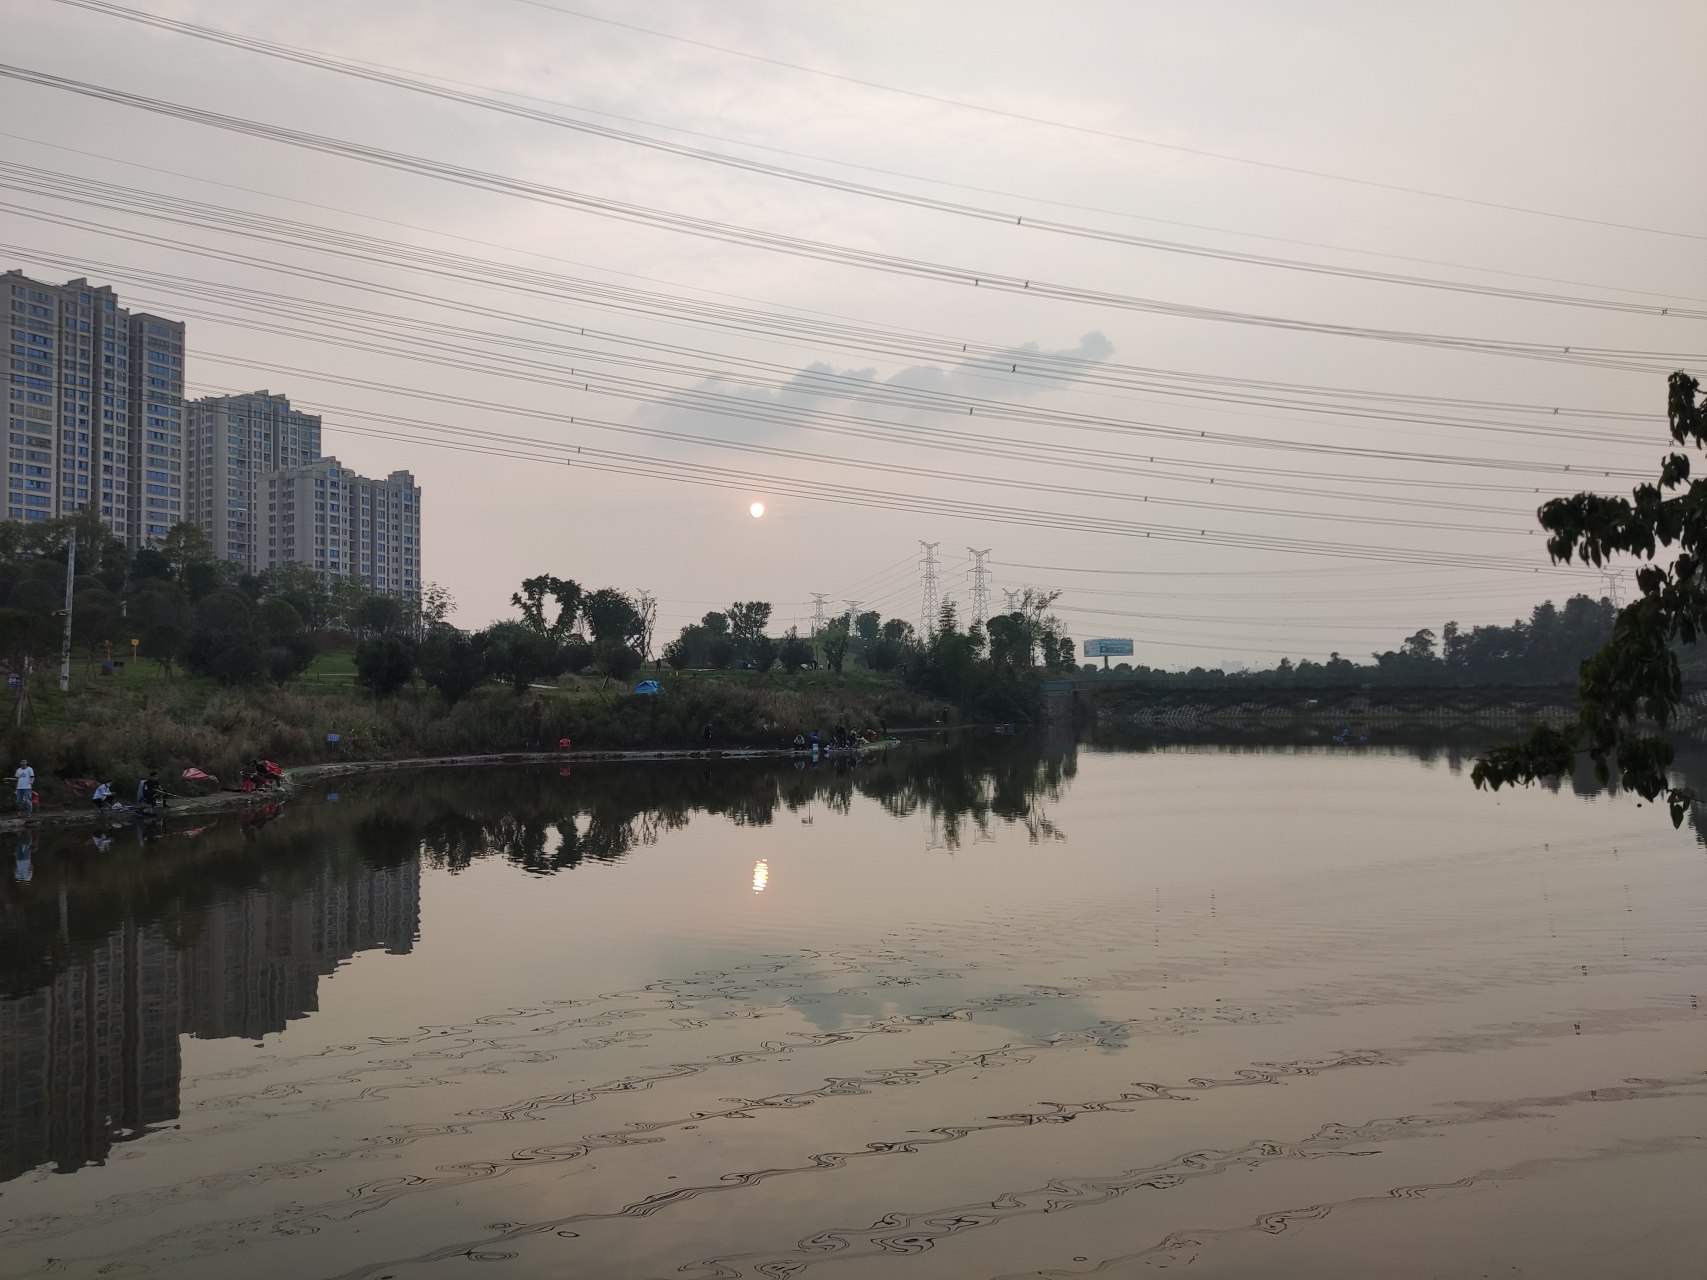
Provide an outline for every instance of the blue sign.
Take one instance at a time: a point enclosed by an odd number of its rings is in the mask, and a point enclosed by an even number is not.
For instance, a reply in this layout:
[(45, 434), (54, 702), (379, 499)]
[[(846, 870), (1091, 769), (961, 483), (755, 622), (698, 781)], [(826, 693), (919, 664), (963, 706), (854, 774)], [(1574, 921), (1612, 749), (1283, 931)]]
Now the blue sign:
[(336, 745), (341, 743), (341, 735), (334, 733), (330, 733), (326, 735), (326, 743), (329, 745)]

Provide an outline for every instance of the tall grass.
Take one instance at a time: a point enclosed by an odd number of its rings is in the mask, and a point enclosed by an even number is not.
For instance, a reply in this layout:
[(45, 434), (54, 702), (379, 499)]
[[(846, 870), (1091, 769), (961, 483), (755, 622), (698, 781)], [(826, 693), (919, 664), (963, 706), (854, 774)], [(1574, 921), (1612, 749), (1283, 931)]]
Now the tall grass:
[(708, 724), (716, 747), (783, 746), (797, 734), (844, 724), (854, 728), (922, 726), (936, 722), (944, 704), (893, 685), (868, 681), (792, 683), (782, 677), (741, 682), (674, 678), (663, 695), (645, 696), (601, 689), (595, 681), (567, 681), (562, 689), (534, 690), (520, 696), (491, 685), (452, 707), (427, 688), (413, 687), (383, 701), (367, 697), (350, 685), (309, 679), (292, 688), (223, 690), (192, 680), (153, 683), (128, 695), (108, 687), (51, 701), (38, 720), (5, 733), (3, 749), (14, 760), (28, 757), (38, 772), (38, 788), (49, 805), (72, 802), (65, 778), (102, 778), (115, 782), (123, 796), (146, 771), (156, 771), (170, 789), (191, 789), (173, 781), (192, 765), (234, 785), (244, 763), (261, 756), (290, 766), (329, 761), (553, 750), (566, 737), (579, 749), (665, 750), (703, 746)]

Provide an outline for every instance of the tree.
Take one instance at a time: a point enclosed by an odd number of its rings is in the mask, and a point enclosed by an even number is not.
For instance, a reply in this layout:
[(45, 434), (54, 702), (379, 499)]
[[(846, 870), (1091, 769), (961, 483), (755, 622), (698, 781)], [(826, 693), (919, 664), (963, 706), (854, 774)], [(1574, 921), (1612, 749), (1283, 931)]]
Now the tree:
[(674, 670), (681, 671), (690, 665), (692, 655), (688, 633), (693, 628), (684, 628), (683, 634), (676, 639), (666, 643), (661, 652), (662, 659)]
[[(1672, 746), (1639, 730), (1643, 716), (1664, 729), (1684, 700), (1676, 644), (1692, 645), (1707, 627), (1707, 479), (1692, 479), (1689, 456), (1674, 451), (1662, 460), (1657, 482), (1636, 486), (1629, 500), (1587, 492), (1546, 502), (1538, 513), (1553, 561), (1601, 566), (1617, 555), (1631, 555), (1643, 563), (1635, 575), (1639, 596), (1618, 612), (1610, 638), (1582, 665), (1579, 679), (1580, 711), (1573, 721), (1559, 730), (1539, 724), (1526, 742), (1499, 746), (1477, 761), (1472, 775), (1475, 786), (1492, 788), (1570, 775), (1575, 758), (1586, 750), (1598, 779), (1605, 785), (1616, 766), (1622, 785), (1650, 802), (1664, 795), (1674, 825), (1680, 825), (1697, 798), (1689, 788), (1671, 785)], [(1707, 449), (1707, 413), (1697, 380), (1679, 371), (1669, 378), (1668, 419), (1674, 443)]]
[(750, 660), (754, 669), (760, 672), (769, 671), (776, 663), (779, 649), (778, 642), (769, 636), (762, 633), (752, 639), (749, 646)]
[(191, 628), (193, 617), (188, 597), (177, 584), (156, 579), (145, 582), (134, 603), (133, 618), (136, 626), (135, 635), (141, 642), (140, 653), (157, 662), (168, 680), (172, 679), (172, 666)]
[(406, 610), (403, 602), (394, 597), (370, 593), (357, 607), (349, 619), (350, 625), (360, 633), (370, 637), (396, 634), (405, 628), (406, 620)]
[(799, 635), (798, 628), (792, 626), (784, 636), (778, 648), (778, 658), (785, 672), (794, 672), (814, 661), (814, 653), (811, 644)]
[(417, 656), (417, 670), (422, 679), (452, 705), (471, 693), (487, 679), (488, 672), (486, 648), (481, 637), (445, 627), (431, 632), (420, 646)]
[(255, 615), (263, 639), (269, 644), (276, 644), (302, 630), (303, 624), (302, 617), (291, 603), (283, 599), (273, 598), (262, 604)]
[(986, 622), (990, 661), (999, 669), (1015, 670), (1030, 667), (1032, 640), (1023, 615), (1017, 612), (1009, 614), (994, 615)]
[(0, 609), (0, 658), (9, 673), (18, 679), (15, 701), (15, 723), (21, 724), (29, 707), (29, 691), (31, 676), (36, 664), (52, 654), (57, 642), (57, 630), (48, 616), (15, 608)]
[(422, 587), (420, 601), (414, 612), (416, 639), (423, 640), (428, 635), (449, 628), (449, 615), (456, 610), (455, 598), (448, 590), (435, 582), (428, 582)]
[(183, 581), (191, 564), (206, 563), (213, 561), (212, 548), (205, 534), (195, 523), (181, 522), (171, 526), (159, 544), (159, 551), (170, 566), (174, 576)]
[(560, 671), (566, 671), (572, 674), (578, 674), (591, 665), (595, 657), (595, 647), (583, 637), (572, 635), (560, 642), (559, 651)]
[(826, 624), (818, 637), (824, 653), (826, 666), (838, 674), (842, 672), (849, 640), (849, 629), (846, 617), (835, 619)]
[(753, 646), (757, 639), (764, 634), (769, 622), (772, 608), (769, 603), (755, 601), (751, 602), (734, 602), (728, 611), (729, 632), (735, 647), (735, 656), (750, 660), (754, 657)]
[(311, 630), (318, 630), (328, 625), (330, 601), (327, 586), (310, 567), (297, 563), (291, 563), (270, 568), (261, 575), (261, 594), (263, 601), (282, 600), (290, 604), (299, 617), (303, 626)]
[(491, 672), (509, 684), (518, 695), (524, 694), (533, 683), (554, 677), (565, 668), (563, 648), (553, 639), (520, 622), (497, 623), (483, 632)]
[(354, 629), (354, 619), (358, 611), (370, 596), (369, 590), (361, 580), (353, 577), (339, 576), (330, 579), (327, 585), (326, 604), (326, 626), (350, 630)]
[(414, 672), (414, 653), (411, 644), (396, 635), (381, 635), (362, 640), (357, 646), (354, 655), (357, 684), (379, 698), (392, 696), (412, 679)]
[(72, 625), (73, 644), (84, 649), (87, 658), (87, 669), (92, 672), (100, 649), (103, 644), (113, 639), (121, 624), (118, 599), (95, 579), (79, 577), (74, 594)]
[(254, 605), (234, 591), (220, 591), (209, 595), (195, 606), (192, 622), (178, 654), (186, 667), (196, 674), (212, 677), (224, 684), (235, 685), (254, 681), (262, 675), (262, 647)]
[(606, 677), (607, 682), (612, 679), (625, 682), (639, 670), (644, 660), (637, 650), (621, 639), (606, 639), (595, 646), (596, 666)]
[(646, 623), (634, 601), (625, 594), (613, 588), (602, 588), (587, 595), (582, 603), (582, 616), (596, 646), (613, 641), (638, 649), (645, 635)]
[[(519, 592), (512, 594), (511, 602), (523, 614), (523, 624), (538, 634), (560, 639), (572, 632), (580, 615), (583, 593), (578, 583), (548, 574), (543, 574), (524, 580)], [(555, 612), (549, 607), (556, 605)]]
[(172, 563), (157, 548), (145, 547), (136, 551), (131, 560), (131, 579), (133, 583), (140, 583), (151, 580), (171, 580), (174, 575)]
[(262, 648), (262, 669), (268, 678), (281, 689), (290, 680), (305, 671), (317, 655), (317, 646), (304, 627), (300, 615), (287, 600), (276, 597), (265, 601), (255, 612), (255, 623)]
[(278, 688), (282, 690), (289, 681), (299, 673), (296, 656), (288, 647), (275, 645), (263, 649), (261, 656), (262, 668), (266, 678)]

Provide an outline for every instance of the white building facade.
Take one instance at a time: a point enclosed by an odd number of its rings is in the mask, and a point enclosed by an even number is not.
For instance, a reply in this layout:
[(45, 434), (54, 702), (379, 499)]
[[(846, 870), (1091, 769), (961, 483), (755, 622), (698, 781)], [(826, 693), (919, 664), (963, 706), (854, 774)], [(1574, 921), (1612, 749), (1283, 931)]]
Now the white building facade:
[(262, 391), (239, 395), (201, 398), (191, 403), (186, 441), (187, 515), (206, 534), (215, 558), (237, 563), (253, 574), (267, 568), (269, 561), (268, 481), (272, 472), (313, 464), (321, 458), (321, 417), (294, 409), (285, 396)]
[(350, 578), (382, 594), (418, 601), (423, 583), (421, 564), (421, 490), (408, 471), (395, 471), (381, 481), (361, 476), (342, 466), (336, 458), (322, 458), (307, 465), (278, 470), (266, 476), (267, 536), (266, 557), (260, 568), (300, 563), (313, 569), (322, 579)]
[(7, 466), (5, 519), (24, 521), (54, 519), (94, 505), (112, 533), (136, 547), (158, 538), (183, 517), (184, 324), (123, 309), (112, 290), (80, 279), (61, 285), (34, 280), (13, 269), (0, 275), (0, 302), (8, 322)]

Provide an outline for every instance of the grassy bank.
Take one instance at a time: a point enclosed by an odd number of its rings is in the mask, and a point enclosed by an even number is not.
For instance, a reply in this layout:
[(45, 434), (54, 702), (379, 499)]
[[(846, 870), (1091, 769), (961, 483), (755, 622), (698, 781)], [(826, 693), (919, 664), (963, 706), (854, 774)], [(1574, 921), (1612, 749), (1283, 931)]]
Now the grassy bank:
[(181, 673), (169, 680), (151, 664), (135, 666), (120, 676), (100, 678), (75, 669), (70, 692), (40, 687), (31, 692), (33, 715), (5, 733), (4, 771), (25, 757), (35, 766), (44, 806), (73, 802), (63, 779), (101, 777), (115, 781), (123, 795), (145, 771), (156, 769), (169, 786), (191, 765), (234, 781), (243, 762), (261, 755), (289, 766), (338, 761), (553, 749), (565, 737), (581, 748), (634, 750), (702, 746), (708, 723), (717, 746), (775, 746), (801, 732), (835, 725), (915, 727), (936, 722), (944, 704), (906, 691), (897, 680), (868, 673), (663, 672), (661, 696), (635, 696), (599, 677), (568, 677), (520, 695), (494, 684), (451, 707), (426, 687), (409, 687), (388, 699), (376, 700), (358, 690), (348, 654), (320, 656), (306, 674), (282, 691), (267, 687), (229, 689)]

